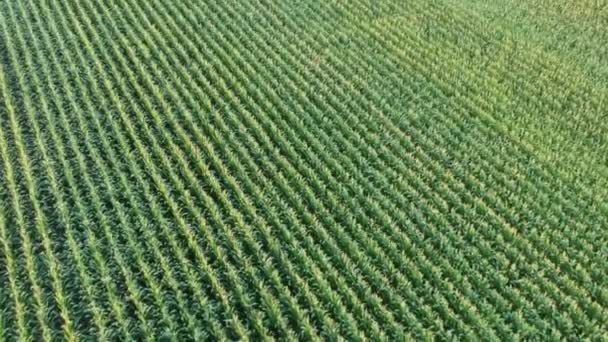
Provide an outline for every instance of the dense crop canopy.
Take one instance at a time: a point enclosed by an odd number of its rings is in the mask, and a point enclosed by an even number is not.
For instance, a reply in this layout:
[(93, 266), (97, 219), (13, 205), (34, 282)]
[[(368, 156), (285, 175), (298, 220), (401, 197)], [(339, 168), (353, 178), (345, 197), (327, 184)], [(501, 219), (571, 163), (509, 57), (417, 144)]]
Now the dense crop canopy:
[(608, 338), (608, 81), (608, 5), (601, 1), (509, 1), (423, 0), (403, 1), (141, 0), (8, 0), (0, 2), (0, 340), (321, 340), (487, 340)]

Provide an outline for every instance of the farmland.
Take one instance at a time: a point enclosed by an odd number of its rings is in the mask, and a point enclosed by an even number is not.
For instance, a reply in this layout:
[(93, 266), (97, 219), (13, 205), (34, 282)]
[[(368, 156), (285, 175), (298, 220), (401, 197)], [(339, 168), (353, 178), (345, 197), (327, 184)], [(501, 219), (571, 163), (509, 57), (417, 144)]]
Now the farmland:
[(608, 4), (604, 1), (358, 0), (354, 1), (186, 0), (5, 0), (0, 2), (0, 341), (103, 340), (431, 340), (608, 339), (608, 62)]

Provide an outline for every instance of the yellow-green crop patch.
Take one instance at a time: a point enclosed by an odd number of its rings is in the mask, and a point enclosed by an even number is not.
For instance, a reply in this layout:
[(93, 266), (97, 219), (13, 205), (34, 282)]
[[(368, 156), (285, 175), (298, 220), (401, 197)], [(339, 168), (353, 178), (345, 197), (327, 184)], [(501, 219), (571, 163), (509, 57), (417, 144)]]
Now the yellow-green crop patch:
[(546, 340), (608, 339), (608, 134), (605, 54), (607, 33), (601, 29), (607, 8), (602, 1), (550, 2), (452, 0), (414, 1), (131, 0), (11, 0), (0, 2), (0, 340), (171, 340)]

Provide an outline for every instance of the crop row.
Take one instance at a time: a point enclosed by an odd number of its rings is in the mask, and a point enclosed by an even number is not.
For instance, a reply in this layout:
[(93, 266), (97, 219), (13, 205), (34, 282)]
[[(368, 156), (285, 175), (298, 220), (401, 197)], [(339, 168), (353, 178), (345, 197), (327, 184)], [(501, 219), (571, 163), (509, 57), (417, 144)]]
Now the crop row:
[[(461, 61), (464, 54), (486, 40), (462, 10), (417, 0), (406, 6), (388, 1), (278, 3), (268, 0), (234, 2), (22, 0), (1, 4), (2, 68), (0, 72), (0, 306), (0, 339), (38, 340), (121, 339), (289, 339), (410, 340), (438, 338), (509, 340), (528, 337), (602, 336), (608, 327), (605, 231), (608, 209), (580, 184), (569, 184), (569, 168), (554, 169), (537, 155), (545, 142), (515, 140), (500, 115), (507, 111), (522, 115), (534, 110), (551, 115), (563, 108), (558, 96), (566, 91), (550, 75), (530, 82), (516, 81), (543, 72), (541, 57), (530, 52), (531, 63), (519, 56), (477, 69)], [(512, 105), (497, 74), (518, 85), (528, 100), (524, 106)], [(536, 96), (536, 82), (541, 82), (554, 98)], [(601, 102), (584, 103), (575, 97), (573, 107), (600, 106)]]

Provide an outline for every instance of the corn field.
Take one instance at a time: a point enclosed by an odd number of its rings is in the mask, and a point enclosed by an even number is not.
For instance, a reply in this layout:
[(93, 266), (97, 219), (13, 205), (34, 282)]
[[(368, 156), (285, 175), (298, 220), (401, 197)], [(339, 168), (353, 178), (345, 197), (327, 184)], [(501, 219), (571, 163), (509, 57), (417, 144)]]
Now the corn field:
[(354, 0), (307, 1), (241, 0), (4, 0), (0, 2), (0, 341), (105, 340), (185, 341), (192, 340), (348, 340), (608, 340), (608, 5), (607, 1)]

